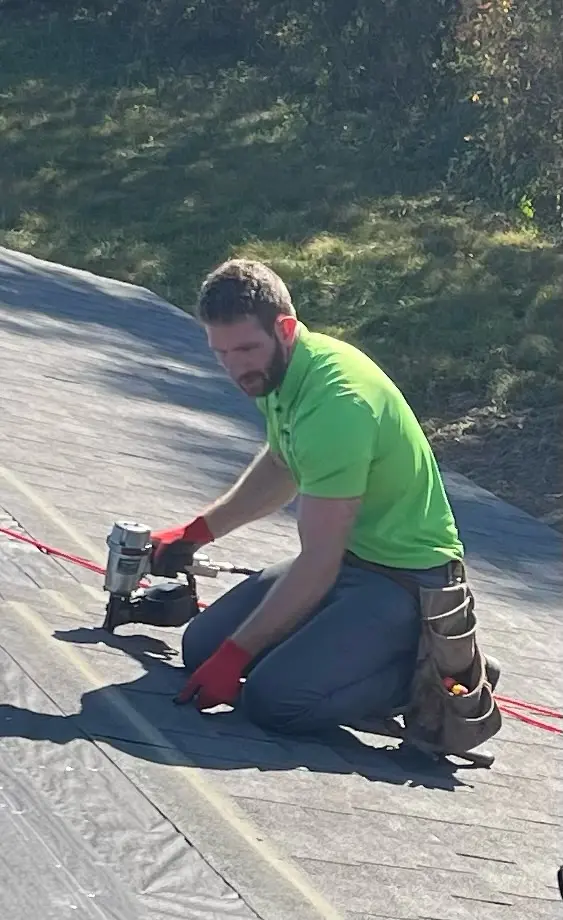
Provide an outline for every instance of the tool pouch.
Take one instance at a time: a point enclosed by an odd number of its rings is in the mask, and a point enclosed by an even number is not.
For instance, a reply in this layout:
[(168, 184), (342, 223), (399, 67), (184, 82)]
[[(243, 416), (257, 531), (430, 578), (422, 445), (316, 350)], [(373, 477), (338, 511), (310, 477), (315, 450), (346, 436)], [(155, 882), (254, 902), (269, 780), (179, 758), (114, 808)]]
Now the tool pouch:
[[(415, 743), (421, 742), (445, 753), (454, 754), (472, 750), (498, 733), (502, 724), (502, 719), (486, 674), (484, 657), (476, 637), (476, 621), (473, 596), (464, 578), (456, 584), (435, 589), (419, 587), (421, 631), (416, 665), (411, 690), (411, 702), (404, 716), (407, 737)], [(451, 678), (469, 690), (465, 695), (453, 695), (443, 683), (444, 678)]]

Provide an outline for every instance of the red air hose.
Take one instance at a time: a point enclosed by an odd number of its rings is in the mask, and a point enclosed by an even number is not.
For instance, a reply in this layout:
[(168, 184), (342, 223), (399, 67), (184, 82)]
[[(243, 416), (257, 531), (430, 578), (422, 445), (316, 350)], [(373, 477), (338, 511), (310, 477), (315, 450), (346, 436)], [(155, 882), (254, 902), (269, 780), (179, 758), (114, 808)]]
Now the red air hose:
[(65, 560), (79, 565), (101, 575), (105, 575), (105, 569), (93, 562), (73, 554), (70, 554), (42, 543), (34, 539), (7, 528), (0, 528), (0, 532), (8, 536), (26, 543), (32, 545), (40, 551), (46, 554), (61, 558)]
[[(563, 729), (557, 727), (548, 723), (534, 718), (518, 711), (520, 709), (539, 715), (543, 715), (555, 719), (563, 719), (563, 713), (550, 708), (540, 706), (516, 699), (495, 694), (495, 698), (501, 711), (529, 725), (554, 733), (563, 734)], [(65, 552), (8, 528), (0, 527), (0, 532), (12, 538), (31, 545), (47, 555), (51, 555), (81, 566), (101, 575), (105, 575), (105, 568), (91, 561), (76, 555)], [(146, 580), (139, 583), (139, 587), (147, 587), (150, 583)], [(204, 608), (208, 605), (200, 601), (199, 607)]]

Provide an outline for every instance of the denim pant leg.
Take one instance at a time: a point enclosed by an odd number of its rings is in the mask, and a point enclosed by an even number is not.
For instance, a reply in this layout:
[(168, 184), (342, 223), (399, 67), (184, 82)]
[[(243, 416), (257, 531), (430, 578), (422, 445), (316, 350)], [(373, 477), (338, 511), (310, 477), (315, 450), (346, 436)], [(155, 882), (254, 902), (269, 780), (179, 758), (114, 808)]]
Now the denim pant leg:
[[(407, 700), (417, 653), (420, 630), (420, 617), (417, 602), (411, 593), (382, 574), (344, 565), (334, 587), (319, 610), (289, 637), (266, 655), (250, 672), (242, 693), (241, 704), (251, 720), (276, 731), (294, 733), (322, 731), (338, 725), (349, 725), (366, 716), (385, 716)], [(426, 584), (443, 583), (444, 574), (437, 577), (430, 575), (421, 578)]]
[(268, 567), (261, 571), (244, 579), (212, 603), (189, 622), (184, 632), (182, 643), (184, 665), (190, 673), (212, 655), (226, 638), (231, 635), (259, 604), (278, 578), (283, 575), (292, 564), (293, 558)]

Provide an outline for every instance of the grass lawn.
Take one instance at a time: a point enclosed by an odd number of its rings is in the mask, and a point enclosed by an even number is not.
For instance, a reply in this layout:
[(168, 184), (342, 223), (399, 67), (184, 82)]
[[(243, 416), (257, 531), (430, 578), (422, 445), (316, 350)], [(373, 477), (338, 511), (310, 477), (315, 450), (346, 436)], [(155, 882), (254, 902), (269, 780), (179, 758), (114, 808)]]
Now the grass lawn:
[(330, 123), (305, 117), (301, 103), (266, 74), (243, 66), (228, 68), (193, 63), (182, 75), (151, 70), (122, 57), (91, 24), (74, 23), (63, 30), (41, 24), (6, 27), (0, 39), (0, 244), (149, 287), (190, 311), (203, 275), (216, 263), (232, 254), (257, 256), (278, 269), (291, 287), (300, 315), (309, 325), (352, 339), (371, 353), (401, 385), (422, 420), (441, 461), (559, 528), (563, 524), (560, 451), (560, 353), (563, 294), (563, 248), (524, 224), (509, 224), (505, 216), (445, 194), (420, 152), (399, 158), (383, 131), (357, 117), (336, 115)]

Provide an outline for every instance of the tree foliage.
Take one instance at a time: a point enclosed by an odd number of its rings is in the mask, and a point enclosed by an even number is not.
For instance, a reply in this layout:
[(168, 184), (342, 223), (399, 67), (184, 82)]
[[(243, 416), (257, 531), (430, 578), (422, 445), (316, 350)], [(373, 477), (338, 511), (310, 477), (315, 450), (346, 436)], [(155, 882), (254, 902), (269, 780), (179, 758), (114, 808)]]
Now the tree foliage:
[(455, 49), (459, 66), (460, 85), (470, 97), (478, 113), (474, 132), (467, 138), (468, 148), (462, 165), (465, 175), (472, 173), (495, 197), (519, 205), (524, 214), (531, 216), (536, 211), (546, 219), (557, 219), (561, 227), (563, 182), (563, 45), (561, 38), (563, 7), (561, 0), (534, 0), (533, 4), (518, 0), (491, 0), (481, 3), (465, 0), (458, 18)]

